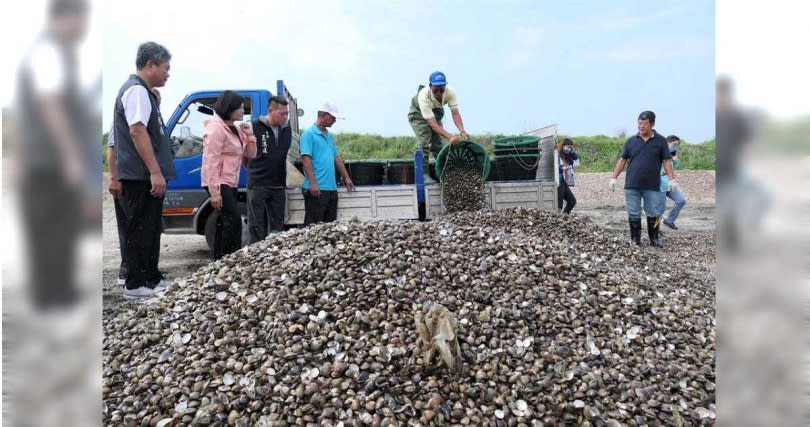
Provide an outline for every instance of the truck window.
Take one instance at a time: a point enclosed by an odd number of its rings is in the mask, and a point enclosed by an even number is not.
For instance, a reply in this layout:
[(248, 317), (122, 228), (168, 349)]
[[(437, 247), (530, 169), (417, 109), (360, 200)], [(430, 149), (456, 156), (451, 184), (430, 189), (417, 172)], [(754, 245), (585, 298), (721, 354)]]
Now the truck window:
[[(203, 148), (203, 141), (202, 137), (205, 125), (205, 121), (212, 119), (214, 114), (213, 107), (217, 98), (200, 98), (193, 101), (182, 114), (173, 129), (170, 137), (174, 150), (176, 158), (182, 158), (192, 156), (201, 153)], [(245, 97), (245, 112), (243, 121), (251, 121), (252, 101), (250, 97)]]

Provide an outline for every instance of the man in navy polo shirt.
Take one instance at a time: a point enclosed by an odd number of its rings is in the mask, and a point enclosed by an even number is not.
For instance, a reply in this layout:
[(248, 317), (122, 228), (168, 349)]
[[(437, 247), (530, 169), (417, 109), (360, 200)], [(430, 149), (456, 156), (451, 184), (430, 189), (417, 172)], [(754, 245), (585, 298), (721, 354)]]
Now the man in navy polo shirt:
[(655, 114), (651, 111), (643, 111), (638, 118), (638, 133), (627, 140), (620, 158), (617, 163), (608, 187), (615, 191), (617, 179), (627, 163), (628, 167), (625, 183), (625, 190), (626, 208), (628, 212), (631, 238), (634, 244), (640, 245), (641, 227), (641, 202), (644, 201), (644, 210), (647, 215), (647, 228), (651, 246), (662, 247), (659, 238), (660, 219), (658, 209), (660, 198), (665, 194), (660, 192), (660, 173), (662, 162), (669, 179), (669, 192), (678, 187), (672, 166), (671, 157), (666, 138), (653, 130), (655, 123)]

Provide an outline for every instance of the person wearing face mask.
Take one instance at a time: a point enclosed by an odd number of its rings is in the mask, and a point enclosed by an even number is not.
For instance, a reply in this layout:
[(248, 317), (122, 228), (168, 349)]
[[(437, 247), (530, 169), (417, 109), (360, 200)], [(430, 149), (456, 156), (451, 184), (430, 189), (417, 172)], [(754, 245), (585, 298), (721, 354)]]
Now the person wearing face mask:
[[(666, 201), (667, 197), (673, 200), (675, 204), (672, 208), (667, 218), (661, 222), (672, 229), (678, 229), (675, 223), (680, 212), (686, 203), (687, 200), (678, 187), (669, 190), (669, 177), (662, 166), (661, 173), (661, 191), (665, 197), (660, 197), (659, 216), (663, 217), (664, 212), (666, 209)], [(667, 137), (668, 146), (672, 159), (673, 170), (677, 170), (679, 166), (679, 159), (677, 154), (677, 150), (680, 143), (679, 137), (675, 135), (671, 135)]]
[[(574, 145), (572, 139), (566, 138), (558, 145), (558, 169), (559, 175), (558, 198), (558, 207), (565, 215), (570, 214), (577, 202), (575, 197), (571, 189), (574, 185), (574, 168), (580, 165), (578, 154), (574, 151)], [(565, 201), (565, 207), (562, 206)]]
[(444, 104), (448, 105), (455, 125), (463, 139), (468, 140), (472, 138), (465, 130), (461, 115), (458, 108), (458, 104), (455, 91), (452, 87), (448, 86), (445, 74), (439, 71), (435, 71), (430, 75), (428, 88), (420, 85), (417, 93), (412, 99), (408, 115), (408, 119), (417, 139), (417, 145), (416, 150), (421, 150), (423, 154), (425, 182), (429, 182), (427, 165), (431, 152), (436, 158), (443, 145), (442, 138), (447, 139), (452, 144), (460, 143), (461, 139), (442, 128), (442, 120), (444, 116)]

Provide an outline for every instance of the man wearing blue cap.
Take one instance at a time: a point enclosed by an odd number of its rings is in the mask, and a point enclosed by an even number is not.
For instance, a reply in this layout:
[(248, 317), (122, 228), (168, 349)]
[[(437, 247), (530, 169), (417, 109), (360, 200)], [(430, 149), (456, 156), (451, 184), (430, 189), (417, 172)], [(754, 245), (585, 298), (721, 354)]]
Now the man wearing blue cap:
[(429, 152), (436, 158), (443, 145), (442, 138), (448, 139), (451, 144), (460, 143), (460, 138), (443, 129), (442, 122), (444, 115), (443, 105), (447, 104), (450, 108), (454, 124), (459, 131), (463, 139), (469, 140), (470, 136), (464, 129), (462, 118), (459, 111), (455, 91), (447, 85), (446, 76), (441, 71), (435, 71), (429, 76), (429, 87), (420, 86), (417, 94), (413, 97), (408, 115), (409, 122), (415, 133), (417, 140), (417, 149), (421, 148), (424, 158), (424, 166), (428, 164)]

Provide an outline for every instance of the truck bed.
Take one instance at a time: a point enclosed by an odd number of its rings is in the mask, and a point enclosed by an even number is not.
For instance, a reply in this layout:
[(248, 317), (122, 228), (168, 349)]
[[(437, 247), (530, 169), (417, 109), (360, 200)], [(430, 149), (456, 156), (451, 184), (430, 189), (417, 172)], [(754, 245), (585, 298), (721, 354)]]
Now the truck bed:
[[(344, 188), (338, 189), (338, 220), (349, 220), (355, 218), (360, 220), (409, 219), (419, 219), (416, 184), (403, 185), (361, 186), (351, 193)], [(504, 209), (518, 207), (533, 208), (552, 211), (556, 209), (556, 187), (553, 181), (533, 181), (485, 182), (485, 207), (491, 209)], [(304, 224), (304, 199), (300, 189), (287, 189), (287, 198), (285, 223), (291, 225)], [(427, 201), (426, 210), (426, 218), (432, 218), (446, 214), (441, 201), (441, 185), (428, 183), (425, 187)]]

